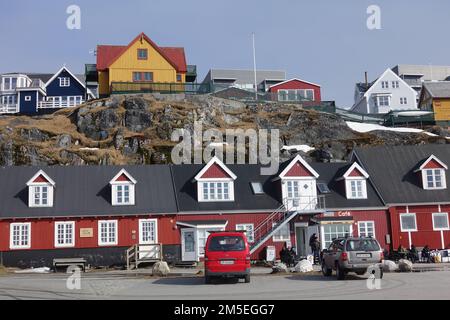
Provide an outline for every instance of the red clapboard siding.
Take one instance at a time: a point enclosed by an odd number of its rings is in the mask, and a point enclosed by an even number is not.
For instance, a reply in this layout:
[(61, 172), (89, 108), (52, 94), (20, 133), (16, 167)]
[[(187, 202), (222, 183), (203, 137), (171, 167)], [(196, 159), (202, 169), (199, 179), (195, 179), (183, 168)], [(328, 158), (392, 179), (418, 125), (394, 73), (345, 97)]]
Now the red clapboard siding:
[(33, 182), (36, 183), (48, 183), (48, 181), (43, 175), (39, 175)]
[(301, 163), (297, 162), (292, 167), (286, 174), (285, 176), (292, 177), (311, 177), (313, 176)]
[[(0, 251), (9, 251), (10, 239), (10, 224), (14, 222), (31, 222), (31, 250), (50, 249), (55, 249), (54, 241), (55, 231), (55, 222), (62, 221), (75, 221), (75, 248), (93, 248), (98, 247), (98, 221), (103, 220), (118, 220), (118, 246), (131, 246), (139, 242), (139, 219), (157, 219), (158, 223), (158, 242), (166, 244), (173, 244), (175, 238), (173, 233), (176, 233), (174, 216), (152, 216), (111, 218), (98, 218), (54, 220), (50, 219), (30, 220), (0, 221)], [(93, 237), (87, 238), (80, 238), (80, 228), (93, 228)]]
[(214, 163), (208, 169), (203, 175), (201, 178), (230, 178), (230, 177), (218, 164)]
[(359, 170), (355, 168), (349, 175), (349, 176), (354, 177), (363, 177), (363, 175)]
[(318, 86), (305, 82), (294, 79), (278, 85), (276, 85), (271, 87), (269, 91), (272, 93), (276, 93), (280, 90), (299, 89), (310, 89), (314, 90), (314, 101), (316, 102), (320, 102), (321, 100), (321, 88)]
[[(433, 230), (432, 214), (439, 212), (438, 206), (412, 206), (408, 207), (410, 213), (415, 213), (416, 215), (417, 226), (418, 232), (411, 232), (411, 244), (417, 247), (423, 247), (428, 244), (431, 249), (442, 249), (441, 238), (441, 232)], [(409, 236), (407, 232), (401, 232), (400, 221), (400, 214), (407, 212), (406, 207), (402, 206), (391, 209), (391, 217), (394, 240), (394, 249), (397, 249), (399, 245), (409, 248)], [(450, 231), (443, 231), (444, 241), (444, 245), (446, 248), (450, 248)], [(441, 212), (450, 212), (450, 205), (441, 206)]]
[(424, 165), (424, 169), (434, 169), (443, 168), (438, 162), (434, 160), (430, 160), (426, 165), (425, 167)]
[(369, 211), (351, 211), (351, 216), (352, 214), (354, 222), (353, 229), (353, 236), (359, 236), (358, 222), (365, 221), (374, 221), (375, 227), (375, 237), (378, 241), (382, 247), (382, 248), (389, 249), (389, 245), (386, 242), (386, 235), (391, 233), (389, 227), (389, 215), (387, 210), (373, 210)]

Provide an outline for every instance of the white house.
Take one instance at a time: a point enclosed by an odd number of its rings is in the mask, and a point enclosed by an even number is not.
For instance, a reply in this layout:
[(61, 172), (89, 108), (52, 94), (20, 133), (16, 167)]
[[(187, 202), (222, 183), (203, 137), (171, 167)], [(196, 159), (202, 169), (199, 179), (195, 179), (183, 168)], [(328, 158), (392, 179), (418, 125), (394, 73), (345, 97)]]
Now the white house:
[(391, 112), (389, 111), (410, 110), (417, 110), (417, 92), (402, 79), (390, 69), (387, 69), (379, 78), (371, 83), (357, 83), (355, 93), (355, 101), (351, 111), (364, 114), (383, 114)]

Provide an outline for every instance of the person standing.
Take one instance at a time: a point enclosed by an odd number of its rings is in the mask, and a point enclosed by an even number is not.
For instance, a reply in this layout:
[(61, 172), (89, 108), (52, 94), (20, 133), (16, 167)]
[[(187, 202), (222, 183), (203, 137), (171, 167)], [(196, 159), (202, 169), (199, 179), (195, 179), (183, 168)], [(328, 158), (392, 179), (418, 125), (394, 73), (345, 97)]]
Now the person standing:
[(318, 263), (320, 259), (319, 260), (320, 250), (320, 242), (315, 232), (310, 238), (309, 243), (312, 252), (314, 257), (314, 264)]

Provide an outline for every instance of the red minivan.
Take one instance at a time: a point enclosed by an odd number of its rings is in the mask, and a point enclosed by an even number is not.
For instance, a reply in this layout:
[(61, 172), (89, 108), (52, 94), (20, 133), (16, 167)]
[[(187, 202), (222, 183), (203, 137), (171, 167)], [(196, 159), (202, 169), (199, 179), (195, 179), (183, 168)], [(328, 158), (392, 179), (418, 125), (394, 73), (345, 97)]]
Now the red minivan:
[(250, 251), (248, 242), (245, 233), (238, 231), (222, 231), (218, 232), (212, 232), (208, 237), (205, 248), (205, 283), (209, 284), (213, 278), (219, 277), (226, 278), (244, 278), (246, 283), (250, 283)]

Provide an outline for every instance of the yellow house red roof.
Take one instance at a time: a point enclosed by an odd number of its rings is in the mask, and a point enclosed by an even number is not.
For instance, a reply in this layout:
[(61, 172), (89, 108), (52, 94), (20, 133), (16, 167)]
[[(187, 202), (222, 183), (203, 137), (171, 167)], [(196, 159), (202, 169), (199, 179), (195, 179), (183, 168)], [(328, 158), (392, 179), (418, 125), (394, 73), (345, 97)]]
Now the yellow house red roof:
[(142, 37), (155, 48), (155, 50), (161, 54), (178, 72), (183, 73), (187, 71), (187, 67), (185, 55), (184, 48), (180, 47), (160, 47), (155, 44), (150, 38), (143, 33), (141, 33), (132, 41), (127, 46), (105, 45), (99, 45), (97, 48), (97, 70), (106, 70), (127, 50), (137, 41)]

